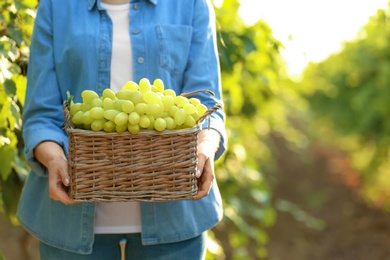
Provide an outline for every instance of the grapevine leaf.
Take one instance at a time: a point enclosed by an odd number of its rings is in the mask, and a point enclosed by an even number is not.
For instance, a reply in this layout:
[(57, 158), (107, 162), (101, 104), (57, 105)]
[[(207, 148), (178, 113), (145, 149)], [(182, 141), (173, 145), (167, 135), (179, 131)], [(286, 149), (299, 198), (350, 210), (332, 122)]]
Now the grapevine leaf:
[(0, 166), (1, 164), (0, 171), (0, 175), (3, 180), (6, 180), (10, 174), (12, 170), (12, 166), (11, 162), (13, 162), (15, 158), (16, 154), (16, 153), (15, 149), (8, 145), (6, 145), (0, 148)]
[(73, 103), (73, 100), (74, 96), (70, 94), (70, 93), (69, 89), (66, 93), (67, 95), (67, 104), (69, 108)]
[(29, 173), (29, 169), (30, 169), (26, 160), (24, 157), (16, 156), (15, 159), (13, 167), (16, 172), (21, 180), (24, 181), (27, 177)]
[[(11, 102), (10, 110), (11, 110), (13, 118), (12, 120), (14, 124), (12, 127), (12, 128), (14, 127), (19, 130), (21, 130), (22, 126), (22, 120), (20, 111), (19, 107), (15, 102)], [(10, 122), (11, 124), (11, 119)]]
[(12, 80), (7, 79), (6, 81), (5, 79), (3, 86), (4, 84), (4, 88), (8, 96), (9, 95), (15, 95), (16, 93), (16, 85), (14, 81)]

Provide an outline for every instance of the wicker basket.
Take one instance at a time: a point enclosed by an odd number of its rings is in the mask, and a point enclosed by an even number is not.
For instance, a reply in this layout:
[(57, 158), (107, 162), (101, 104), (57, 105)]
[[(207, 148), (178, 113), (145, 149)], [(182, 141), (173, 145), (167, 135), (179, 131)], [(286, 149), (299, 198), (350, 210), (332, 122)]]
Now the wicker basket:
[(69, 154), (68, 163), (70, 179), (68, 194), (75, 201), (104, 202), (135, 201), (152, 201), (157, 202), (192, 199), (197, 193), (197, 180), (195, 175), (197, 160), (197, 135), (202, 121), (213, 112), (222, 107), (218, 104), (208, 110), (195, 127), (187, 129), (175, 130), (166, 130), (162, 132), (142, 130), (139, 134), (121, 133), (94, 132), (89, 130), (75, 129), (71, 122), (67, 102), (64, 102), (65, 124), (65, 129), (69, 137)]

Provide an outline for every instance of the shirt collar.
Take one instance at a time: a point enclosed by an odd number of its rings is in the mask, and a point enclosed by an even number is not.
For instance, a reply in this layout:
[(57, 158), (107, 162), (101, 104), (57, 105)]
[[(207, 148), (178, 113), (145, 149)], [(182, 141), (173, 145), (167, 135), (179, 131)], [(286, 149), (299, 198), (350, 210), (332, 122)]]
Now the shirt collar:
[[(88, 0), (88, 9), (89, 11), (93, 9), (91, 8), (93, 8), (95, 4), (99, 4), (97, 3), (101, 1), (99, 0)], [(157, 5), (158, 0), (144, 0), (147, 1), (154, 5)], [(133, 0), (131, 0), (132, 3)]]

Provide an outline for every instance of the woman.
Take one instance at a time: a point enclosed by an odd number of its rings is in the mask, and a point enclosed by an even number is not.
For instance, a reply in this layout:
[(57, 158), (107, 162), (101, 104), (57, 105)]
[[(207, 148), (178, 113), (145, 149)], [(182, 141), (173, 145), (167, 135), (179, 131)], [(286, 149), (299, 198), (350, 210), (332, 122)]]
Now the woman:
[(124, 0), (41, 0), (38, 9), (30, 51), (26, 100), (23, 113), (25, 148), (25, 153), (32, 170), (26, 182), (19, 205), (18, 216), (23, 226), (40, 240), (41, 259), (119, 259), (120, 251), (118, 244), (121, 239), (127, 239), (126, 254), (129, 259), (203, 259), (206, 250), (205, 245), (208, 230), (218, 223), (222, 217), (221, 197), (214, 177), (214, 161), (222, 155), (226, 146), (223, 111), (214, 112), (210, 118), (211, 130), (203, 130), (199, 133), (198, 152), (199, 191), (194, 200), (157, 203), (126, 202), (122, 203), (74, 203), (65, 192), (69, 184), (66, 158), (68, 149), (67, 135), (63, 130), (63, 117), (62, 104), (68, 90), (78, 99), (84, 89), (91, 89), (100, 94), (107, 86), (116, 91), (129, 80), (138, 82), (141, 78), (162, 79), (166, 87), (182, 93), (208, 89), (214, 92), (215, 96), (204, 93), (197, 96), (208, 108), (221, 100), (219, 65), (215, 34), (215, 17), (211, 3), (207, 0), (136, 0), (131, 2)]

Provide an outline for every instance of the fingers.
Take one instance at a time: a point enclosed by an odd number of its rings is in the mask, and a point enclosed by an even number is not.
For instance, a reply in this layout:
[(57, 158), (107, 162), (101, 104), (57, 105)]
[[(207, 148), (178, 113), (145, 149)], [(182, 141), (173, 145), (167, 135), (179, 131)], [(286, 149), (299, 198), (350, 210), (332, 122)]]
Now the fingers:
[(67, 164), (62, 162), (62, 164), (60, 163), (55, 167), (51, 169), (49, 169), (49, 197), (54, 200), (59, 201), (67, 205), (68, 205), (76, 203), (72, 200), (71, 200), (67, 192), (67, 188), (69, 185), (69, 176), (67, 170)]
[(210, 191), (215, 178), (214, 174), (214, 170), (212, 161), (208, 158), (201, 156), (200, 155), (198, 162), (198, 169), (201, 174), (199, 178), (198, 176), (198, 192), (193, 198), (193, 200), (199, 200), (208, 195)]

